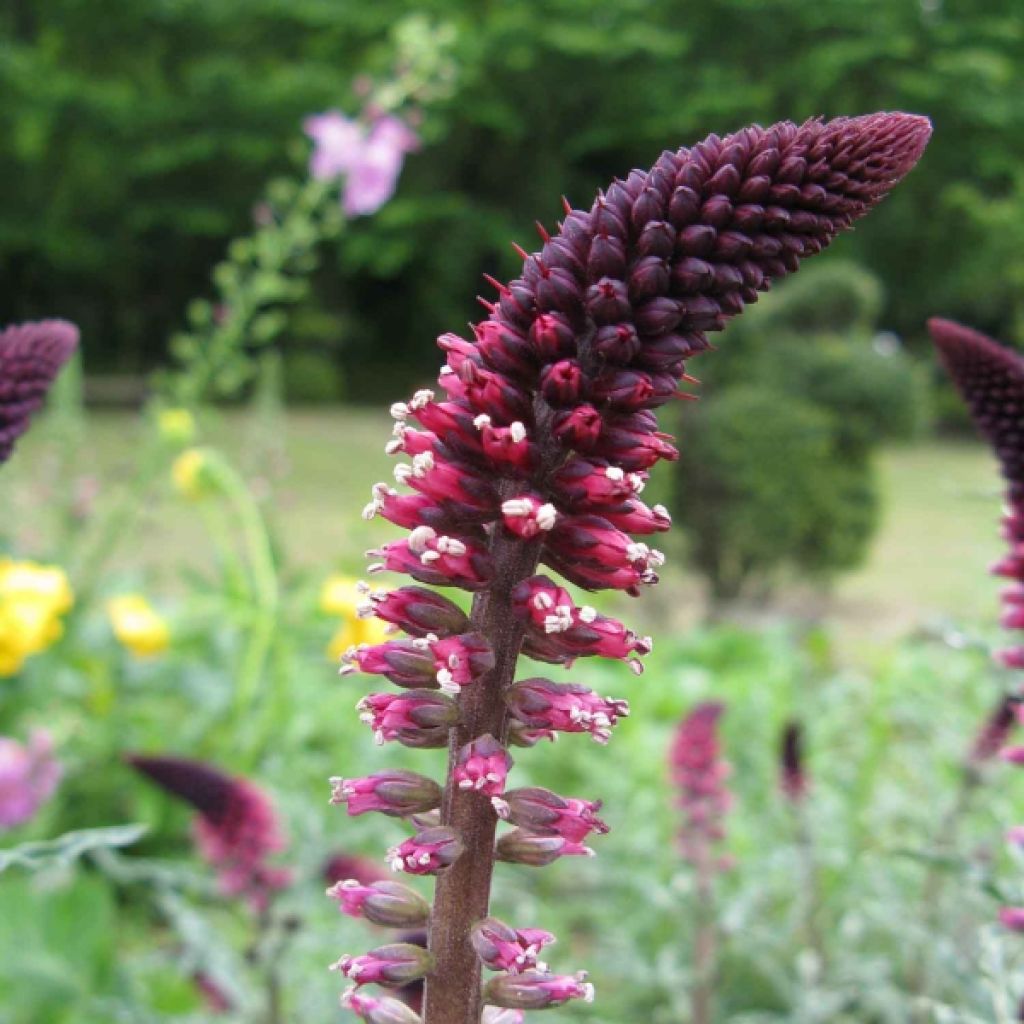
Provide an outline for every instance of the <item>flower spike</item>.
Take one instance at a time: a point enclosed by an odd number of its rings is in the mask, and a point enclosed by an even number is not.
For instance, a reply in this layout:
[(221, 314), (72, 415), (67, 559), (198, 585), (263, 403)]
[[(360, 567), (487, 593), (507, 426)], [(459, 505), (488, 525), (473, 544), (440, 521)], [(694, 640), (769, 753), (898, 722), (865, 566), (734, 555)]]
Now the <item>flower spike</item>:
[[(618, 590), (634, 596), (657, 581), (664, 555), (645, 539), (670, 527), (668, 512), (640, 499), (652, 466), (679, 456), (670, 436), (658, 429), (657, 408), (692, 396), (687, 361), (711, 348), (707, 337), (878, 203), (918, 160), (932, 131), (926, 119), (898, 112), (756, 127), (662, 154), (651, 169), (615, 182), (585, 210), (569, 206), (556, 234), (542, 231), (540, 249), (522, 255), (521, 274), (507, 283), (489, 278), (482, 319), (463, 336), (447, 332), (437, 340), (445, 360), (435, 389), (423, 389), (391, 407), (396, 424), (387, 451), (407, 457), (396, 470), (396, 486), (377, 484), (364, 514), (383, 516), (409, 533), (378, 548), (368, 572), (402, 572), (419, 583), (472, 593), (470, 615), (456, 598), (430, 598), (421, 586), (368, 597), (364, 611), (406, 631), (409, 637), (349, 651), (343, 669), (380, 675), (408, 691), (405, 695), (373, 694), (359, 708), (378, 737), (421, 747), (440, 746), (447, 732), (449, 771), (439, 816), (419, 820), (421, 830), (392, 851), (393, 868), (415, 874), (437, 874), (429, 940), (436, 964), (425, 985), (425, 1024), (480, 1024), (483, 1003), (490, 1002), (502, 1024), (515, 1020), (515, 1013), (593, 995), (581, 977), (509, 971), (482, 989), (472, 927), (488, 918), (494, 860), (539, 866), (593, 852), (582, 843), (590, 833), (607, 831), (595, 801), (563, 798), (540, 787), (505, 791), (510, 744), (529, 748), (562, 732), (585, 733), (604, 744), (629, 706), (578, 684), (516, 678), (519, 654), (565, 666), (582, 657), (612, 657), (638, 672), (652, 641), (587, 605), (578, 605), (560, 583), (538, 574), (541, 564), (584, 590)], [(498, 814), (517, 826), (497, 836)]]

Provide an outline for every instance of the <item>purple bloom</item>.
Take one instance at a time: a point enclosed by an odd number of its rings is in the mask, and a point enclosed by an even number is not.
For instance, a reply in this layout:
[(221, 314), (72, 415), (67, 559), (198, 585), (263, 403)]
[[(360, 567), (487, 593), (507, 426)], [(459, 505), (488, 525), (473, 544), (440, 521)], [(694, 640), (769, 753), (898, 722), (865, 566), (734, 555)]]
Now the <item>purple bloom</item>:
[(50, 320), (11, 326), (0, 332), (0, 464), (7, 460), (18, 437), (27, 430), (31, 416), (40, 406), (56, 375), (78, 345), (79, 333), (75, 326), (65, 321)]
[(243, 896), (256, 911), (265, 908), (274, 891), (287, 886), (291, 880), (290, 871), (269, 865), (268, 858), (284, 849), (285, 841), (277, 816), (267, 796), (248, 780), (229, 776), (202, 762), (175, 757), (148, 757), (132, 755), (127, 758), (130, 765), (169, 792), (191, 804), (199, 813), (194, 822), (194, 836), (199, 853), (217, 870), (222, 891), (228, 896)]
[(348, 217), (374, 213), (393, 195), (405, 156), (419, 146), (418, 137), (406, 123), (398, 117), (391, 115), (378, 116), (368, 124), (348, 118), (337, 110), (307, 117), (303, 126), (305, 132), (315, 143), (310, 162), (310, 173), (316, 180), (329, 180), (344, 176), (343, 207)]
[(806, 796), (809, 785), (804, 761), (804, 732), (802, 724), (796, 720), (786, 723), (782, 734), (780, 748), (780, 787), (785, 797), (794, 803), (798, 803)]
[(22, 744), (11, 738), (0, 736), (0, 830), (10, 829), (29, 821), (41, 806), (53, 793), (61, 777), (61, 767), (53, 756), (53, 743), (45, 731), (37, 730), (31, 735), (27, 744)]

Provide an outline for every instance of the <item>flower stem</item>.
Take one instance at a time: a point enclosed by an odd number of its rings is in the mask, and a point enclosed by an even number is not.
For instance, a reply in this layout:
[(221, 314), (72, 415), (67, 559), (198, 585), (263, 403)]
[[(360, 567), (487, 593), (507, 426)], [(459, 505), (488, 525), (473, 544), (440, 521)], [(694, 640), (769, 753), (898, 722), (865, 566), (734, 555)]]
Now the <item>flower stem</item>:
[(698, 868), (696, 883), (696, 903), (695, 908), (696, 926), (693, 955), (693, 967), (694, 979), (691, 994), (691, 1024), (711, 1024), (716, 965), (717, 942), (714, 899), (713, 869), (706, 859)]
[(495, 656), (495, 667), (463, 692), (459, 701), (461, 721), (451, 732), (447, 783), (441, 821), (457, 831), (465, 847), (459, 859), (438, 877), (430, 928), (429, 948), (437, 965), (426, 981), (424, 1024), (479, 1024), (481, 1009), (481, 963), (469, 940), (472, 925), (488, 915), (497, 818), (486, 796), (457, 788), (452, 779), (458, 752), (466, 743), (488, 732), (504, 742), (507, 735), (507, 717), (503, 694), (514, 680), (516, 664), (525, 629), (513, 613), (511, 593), (516, 585), (533, 574), (539, 561), (541, 542), (526, 542), (496, 533), (490, 548), (495, 567), (494, 583), (475, 597), (471, 619), (473, 628), (488, 638)]

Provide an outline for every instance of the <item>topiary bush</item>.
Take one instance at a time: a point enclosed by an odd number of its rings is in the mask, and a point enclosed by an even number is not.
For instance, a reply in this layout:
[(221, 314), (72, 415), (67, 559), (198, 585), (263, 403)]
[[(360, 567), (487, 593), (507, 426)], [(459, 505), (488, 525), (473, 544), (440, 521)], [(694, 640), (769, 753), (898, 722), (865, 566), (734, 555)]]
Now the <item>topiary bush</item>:
[(735, 599), (754, 587), (767, 594), (784, 571), (821, 584), (863, 563), (879, 520), (879, 500), (872, 459), (881, 441), (914, 436), (927, 416), (926, 380), (893, 337), (873, 330), (882, 302), (881, 287), (871, 274), (854, 264), (832, 263), (770, 296), (740, 324), (707, 367), (699, 408), (685, 411), (678, 485), (671, 501), (690, 542), (690, 562), (707, 580), (715, 604)]

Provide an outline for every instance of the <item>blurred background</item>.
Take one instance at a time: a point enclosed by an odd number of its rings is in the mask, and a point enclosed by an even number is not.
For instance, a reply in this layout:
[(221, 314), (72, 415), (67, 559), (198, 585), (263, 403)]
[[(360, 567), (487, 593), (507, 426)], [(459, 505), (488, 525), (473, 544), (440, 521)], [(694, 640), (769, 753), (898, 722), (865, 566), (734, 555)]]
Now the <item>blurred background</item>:
[[(317, 0), (6, 0), (0, 13), (0, 321), (66, 317), (82, 328), (82, 357), (63, 374), (47, 411), (0, 475), (0, 563), (59, 568), (75, 600), (46, 606), (59, 627), (0, 681), (0, 733), (18, 740), (45, 729), (63, 766), (63, 781), (36, 817), (0, 833), (0, 846), (42, 843), (0, 870), (0, 1022), (340, 1019), (329, 961), (368, 942), (321, 897), (323, 865), (333, 856), (375, 857), (402, 833), (393, 823), (349, 821), (326, 804), (325, 776), (429, 759), (378, 751), (351, 711), (363, 684), (335, 680), (332, 661), (355, 637), (354, 597), (333, 601), (325, 584), (347, 586), (364, 571), (362, 553), (395, 531), (359, 517), (372, 483), (389, 477), (387, 407), (437, 375), (436, 336), (478, 318), (485, 273), (508, 280), (520, 265), (510, 242), (533, 248), (535, 219), (553, 228), (565, 194), (575, 205), (663, 151), (752, 123), (900, 109), (930, 116), (935, 135), (919, 167), (875, 213), (736, 321), (693, 366), (702, 399), (665, 414), (682, 458), (655, 470), (649, 493), (674, 513), (662, 586), (638, 602), (608, 598), (601, 606), (657, 640), (645, 678), (587, 665), (585, 682), (634, 701), (634, 715), (607, 752), (580, 741), (520, 756), (530, 782), (605, 797), (612, 830), (595, 862), (502, 881), (497, 898), (562, 935), (557, 967), (592, 969), (598, 1003), (549, 1013), (550, 1019), (691, 1021), (693, 881), (671, 838), (678, 828), (666, 761), (670, 732), (699, 699), (718, 698), (735, 793), (727, 846), (735, 866), (718, 880), (721, 947), (715, 1021), (1020, 1021), (1020, 942), (992, 925), (1000, 902), (1014, 901), (1020, 866), (1002, 848), (1002, 831), (1024, 813), (1024, 791), (1005, 766), (967, 767), (973, 738), (1011, 680), (986, 659), (997, 638), (997, 588), (985, 569), (999, 554), (1000, 479), (952, 390), (940, 379), (923, 324), (939, 314), (1024, 346), (1024, 8), (1015, 0), (440, 0), (424, 2)], [(183, 755), (256, 780), (272, 797), (291, 840), (283, 859), (298, 878), (272, 924), (215, 896), (188, 840), (189, 814), (123, 764), (128, 751)], [(806, 726), (812, 794), (798, 816), (777, 789), (777, 737), (793, 718)], [(343, 124), (358, 125), (365, 164), (329, 173), (312, 160)], [(149, 829), (136, 837), (94, 830), (137, 823)], [(46, 846), (81, 829), (92, 841)], [(385, 121), (404, 135), (374, 136)]]

